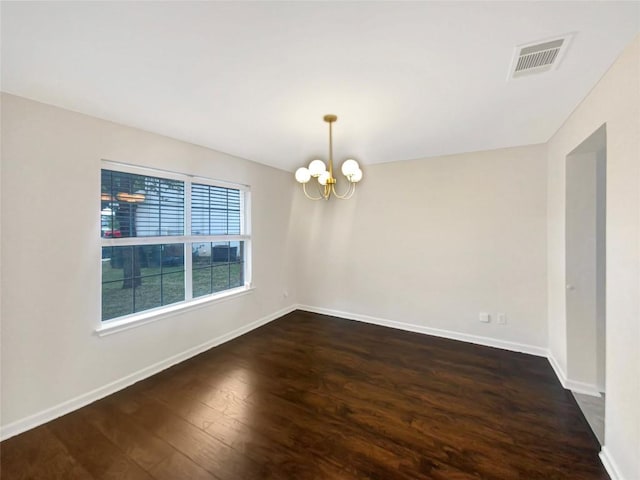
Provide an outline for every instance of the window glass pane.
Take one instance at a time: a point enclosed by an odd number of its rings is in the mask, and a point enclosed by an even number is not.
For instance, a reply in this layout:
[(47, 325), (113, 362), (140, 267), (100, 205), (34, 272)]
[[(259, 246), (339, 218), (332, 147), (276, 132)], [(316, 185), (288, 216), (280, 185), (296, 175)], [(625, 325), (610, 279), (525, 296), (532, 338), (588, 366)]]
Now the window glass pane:
[[(245, 204), (245, 192), (237, 188), (231, 188), (194, 183), (186, 176), (171, 174), (174, 179), (162, 178), (164, 173), (130, 167), (122, 168), (136, 173), (121, 172), (116, 169), (101, 169), (101, 199), (102, 275), (102, 320), (108, 320), (184, 301), (186, 297), (199, 297), (241, 286), (245, 284), (245, 243), (240, 241), (200, 242), (204, 235), (221, 237), (244, 234)], [(176, 244), (169, 243), (147, 244), (137, 237), (179, 236), (184, 243)], [(184, 231), (186, 210), (191, 210), (191, 231)], [(191, 270), (186, 272), (185, 247), (191, 251)], [(191, 205), (185, 205), (185, 187), (191, 190)], [(185, 275), (190, 275), (192, 290), (186, 292)]]
[(192, 246), (192, 263), (194, 268), (198, 268), (208, 266), (211, 264), (211, 243), (193, 243)]
[(212, 292), (217, 292), (225, 290), (229, 288), (229, 264), (219, 264), (212, 267)]
[(172, 235), (184, 235), (184, 182), (143, 175), (138, 175), (102, 169), (101, 174), (101, 236), (109, 238)]
[(192, 278), (193, 298), (206, 295), (211, 293), (211, 243), (194, 243), (192, 246), (192, 267), (193, 269)]
[[(139, 279), (139, 283), (134, 283), (135, 294), (134, 303), (135, 312), (139, 312), (162, 306), (161, 278), (161, 274), (153, 274), (153, 275), (141, 277)], [(151, 270), (157, 271), (160, 270), (159, 268)], [(149, 273), (148, 271), (144, 273)]]
[(239, 287), (244, 285), (244, 242), (230, 242), (231, 253), (230, 264), (230, 282), (229, 287), (232, 288)]
[(201, 243), (193, 244), (192, 251), (192, 258), (193, 270), (192, 274), (193, 298), (237, 287), (244, 285), (244, 242), (240, 241), (230, 242)]
[(201, 296), (210, 294), (212, 292), (211, 279), (211, 269), (209, 266), (205, 268), (194, 268), (192, 273), (192, 277), (193, 299)]
[(230, 256), (230, 248), (228, 242), (223, 242), (221, 243), (214, 243), (212, 247), (212, 264), (228, 263)]
[(208, 235), (210, 231), (209, 220), (209, 186), (197, 184), (192, 184), (192, 198), (191, 202), (192, 208), (192, 234), (197, 235)]
[(198, 184), (192, 184), (192, 235), (230, 235), (242, 233), (240, 208), (241, 204), (241, 190)]
[(124, 290), (122, 287), (122, 281), (116, 282), (106, 282), (102, 284), (102, 320), (106, 320), (126, 315), (133, 313), (133, 290), (131, 289)]
[(243, 277), (243, 269), (241, 264), (236, 263), (230, 265), (230, 282), (229, 287), (232, 288), (240, 287), (244, 284)]
[(153, 244), (146, 245), (115, 247), (103, 247), (102, 272), (102, 320), (105, 320), (185, 300), (184, 279), (184, 244)]
[(184, 270), (173, 273), (165, 273), (162, 277), (162, 304), (166, 305), (182, 301), (185, 299), (185, 295)]
[(140, 258), (140, 266), (143, 268), (156, 269), (160, 267), (162, 263), (163, 253), (163, 245), (146, 245), (137, 247)]
[(240, 209), (240, 190), (228, 190), (228, 234), (241, 234)]
[(245, 242), (241, 241), (230, 242), (231, 252), (231, 261), (234, 262), (244, 263), (245, 259), (244, 254)]
[(227, 233), (227, 211), (222, 209), (212, 209), (210, 212), (210, 217), (211, 235), (223, 235)]
[(125, 270), (131, 277), (132, 254), (132, 247), (103, 247), (102, 252), (102, 320), (104, 320), (133, 313), (133, 293), (132, 289), (123, 289)]
[(184, 244), (171, 244), (169, 245), (164, 245), (162, 249), (162, 266), (165, 267), (165, 271), (168, 270), (168, 267), (178, 267), (182, 270), (184, 270)]

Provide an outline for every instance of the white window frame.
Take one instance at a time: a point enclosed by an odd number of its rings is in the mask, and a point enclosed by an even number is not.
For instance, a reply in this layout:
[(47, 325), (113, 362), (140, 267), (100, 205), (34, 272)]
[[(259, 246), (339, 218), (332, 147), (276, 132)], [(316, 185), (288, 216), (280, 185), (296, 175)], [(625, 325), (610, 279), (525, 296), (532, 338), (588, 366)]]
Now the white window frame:
[[(96, 332), (102, 336), (142, 325), (195, 308), (199, 308), (209, 304), (228, 300), (235, 297), (249, 293), (253, 290), (252, 282), (251, 213), (251, 191), (250, 186), (154, 168), (137, 166), (102, 159), (100, 168), (125, 173), (150, 176), (184, 182), (184, 235), (149, 236), (116, 238), (101, 238), (100, 251), (104, 247), (127, 246), (135, 246), (153, 244), (184, 244), (185, 297), (183, 301), (102, 321), (102, 261), (100, 271), (100, 310)], [(244, 252), (243, 271), (244, 285), (194, 298), (192, 290), (192, 245), (200, 243), (229, 242), (240, 241), (244, 242)], [(241, 190), (242, 194), (240, 198), (240, 218), (242, 235), (191, 235), (191, 185), (195, 184)]]

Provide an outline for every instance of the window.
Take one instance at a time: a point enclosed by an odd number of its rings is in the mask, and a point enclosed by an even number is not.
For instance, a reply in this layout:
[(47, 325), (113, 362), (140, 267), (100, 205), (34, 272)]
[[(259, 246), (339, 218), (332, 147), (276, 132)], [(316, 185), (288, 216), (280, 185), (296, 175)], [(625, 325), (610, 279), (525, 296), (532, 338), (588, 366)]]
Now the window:
[(248, 197), (249, 193), (247, 187), (225, 185), (217, 181), (105, 162), (101, 174), (102, 307), (102, 322), (180, 303), (188, 303), (207, 296), (212, 297), (231, 290), (247, 288), (250, 282), (247, 263), (250, 240), (247, 227)]

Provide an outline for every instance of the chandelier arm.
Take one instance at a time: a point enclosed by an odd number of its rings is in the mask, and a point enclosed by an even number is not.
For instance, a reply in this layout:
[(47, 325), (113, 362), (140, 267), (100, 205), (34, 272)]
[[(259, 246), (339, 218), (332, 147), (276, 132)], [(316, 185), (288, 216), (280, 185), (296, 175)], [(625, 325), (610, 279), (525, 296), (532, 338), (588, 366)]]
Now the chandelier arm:
[(357, 183), (356, 182), (352, 182), (350, 186), (350, 193), (344, 198), (346, 199), (350, 199), (354, 194), (356, 190)]
[(340, 199), (347, 199), (351, 198), (351, 197), (355, 191), (355, 184), (354, 182), (350, 182), (349, 186), (346, 192), (342, 195), (337, 192), (335, 188), (335, 184), (332, 184), (332, 191), (335, 196)]
[(353, 188), (351, 193), (348, 198), (351, 198), (355, 193), (357, 185), (358, 184), (354, 182), (353, 184)]
[(323, 185), (321, 184), (317, 184), (318, 192), (321, 196), (322, 199), (327, 200), (328, 200), (331, 194), (331, 187), (329, 183), (327, 183)]
[(303, 189), (303, 191), (306, 197), (311, 200), (315, 200), (314, 201), (323, 199), (323, 196), (317, 197), (313, 197), (309, 195), (306, 189), (306, 183), (304, 183), (303, 185), (302, 183)]
[(350, 199), (355, 193), (357, 184), (354, 182), (352, 182), (350, 186), (351, 191), (349, 194), (345, 199)]

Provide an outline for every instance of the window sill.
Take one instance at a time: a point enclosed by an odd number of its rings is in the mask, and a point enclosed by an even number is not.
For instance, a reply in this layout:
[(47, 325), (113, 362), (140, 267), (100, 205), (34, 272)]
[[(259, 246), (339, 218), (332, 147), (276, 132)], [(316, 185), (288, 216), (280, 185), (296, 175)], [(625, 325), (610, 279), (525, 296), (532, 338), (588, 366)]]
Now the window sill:
[(95, 331), (98, 336), (102, 337), (141, 326), (150, 323), (172, 316), (214, 304), (219, 303), (252, 293), (255, 288), (251, 286), (244, 286), (202, 298), (194, 299), (189, 301), (131, 315), (123, 318), (104, 321)]

